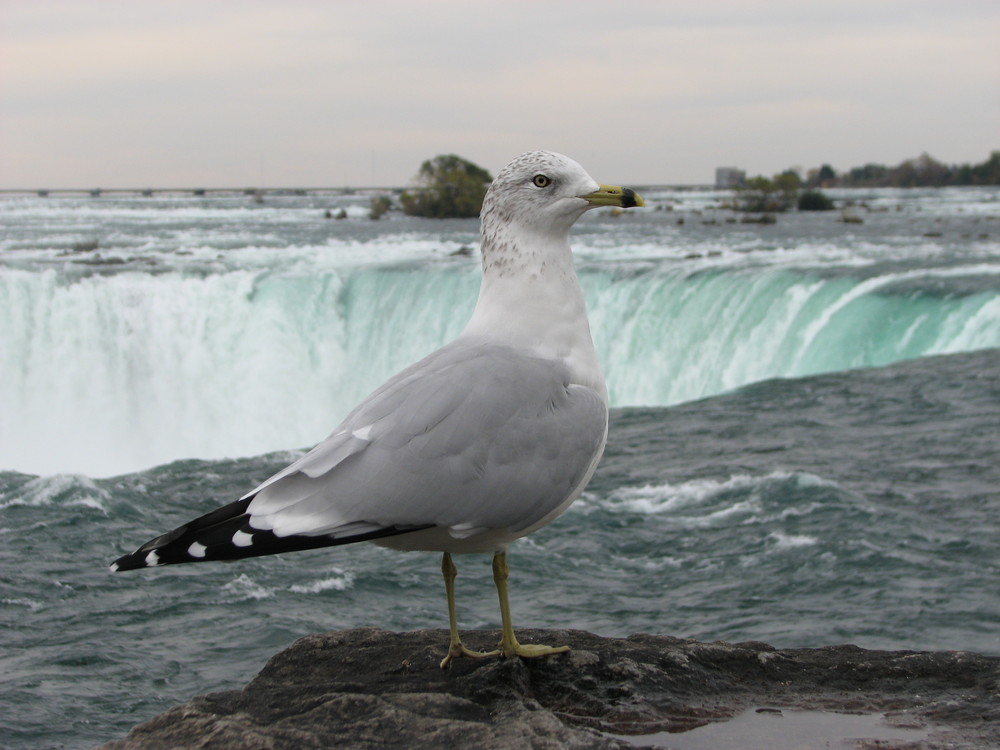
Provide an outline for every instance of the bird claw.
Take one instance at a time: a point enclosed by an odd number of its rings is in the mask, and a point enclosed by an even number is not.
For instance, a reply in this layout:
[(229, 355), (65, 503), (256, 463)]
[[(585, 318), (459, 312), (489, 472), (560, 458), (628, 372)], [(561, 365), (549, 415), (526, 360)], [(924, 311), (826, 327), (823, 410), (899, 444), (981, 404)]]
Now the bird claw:
[(449, 650), (447, 654), (440, 663), (440, 668), (444, 669), (448, 667), (455, 658), (482, 658), (499, 655), (502, 652), (498, 649), (487, 652), (473, 651), (465, 647), (461, 642), (450, 644)]
[(440, 668), (444, 669), (449, 667), (453, 660), (460, 658), (473, 658), (477, 659), (501, 655), (507, 658), (519, 657), (524, 658), (534, 658), (571, 651), (570, 646), (561, 646), (555, 647), (539, 644), (521, 644), (516, 641), (512, 644), (505, 643), (501, 641), (496, 649), (487, 652), (470, 650), (460, 642), (450, 644), (447, 654), (440, 663)]
[(539, 644), (521, 644), (515, 641), (512, 645), (501, 642), (500, 647), (505, 657), (510, 658), (516, 656), (523, 658), (536, 658), (549, 655), (563, 653), (570, 651), (570, 646), (559, 646), (555, 647)]

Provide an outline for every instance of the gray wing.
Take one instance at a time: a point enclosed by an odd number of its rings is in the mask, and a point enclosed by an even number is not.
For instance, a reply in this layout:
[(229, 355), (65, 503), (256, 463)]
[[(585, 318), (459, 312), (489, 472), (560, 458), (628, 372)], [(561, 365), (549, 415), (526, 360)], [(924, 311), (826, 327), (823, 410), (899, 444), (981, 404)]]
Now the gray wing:
[(456, 530), (526, 529), (557, 510), (579, 487), (602, 452), (607, 426), (607, 406), (591, 388), (569, 383), (568, 369), (560, 363), (494, 344), (467, 342), (459, 339), (393, 377), (355, 409), (329, 438), (246, 496), (253, 498), (247, 509), (252, 527), (284, 536), (293, 534), (343, 536), (390, 527), (435, 525)]

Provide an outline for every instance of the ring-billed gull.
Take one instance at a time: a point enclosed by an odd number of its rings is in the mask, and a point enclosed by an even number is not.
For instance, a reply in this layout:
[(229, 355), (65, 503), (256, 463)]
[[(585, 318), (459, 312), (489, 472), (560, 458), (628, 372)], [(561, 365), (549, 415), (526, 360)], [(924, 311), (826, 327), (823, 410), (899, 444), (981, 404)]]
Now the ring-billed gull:
[[(473, 316), (458, 338), (391, 378), (356, 407), (332, 434), (311, 451), (239, 499), (152, 540), (110, 565), (119, 571), (179, 563), (224, 560), (365, 541), (400, 550), (442, 551), (451, 643), (441, 667), (457, 657), (491, 655), (534, 657), (569, 649), (517, 643), (508, 605), (506, 551), (511, 542), (544, 526), (564, 511), (586, 486), (605, 448), (608, 420), (607, 391), (595, 351), (568, 240), (569, 229), (585, 211), (596, 206), (641, 207), (644, 201), (630, 189), (597, 184), (574, 160), (548, 151), (522, 154), (502, 169), (487, 192), (481, 213), (482, 285)], [(484, 654), (466, 649), (459, 638), (454, 601), (455, 553), (492, 553), (494, 578), (501, 608), (502, 636), (497, 650)]]

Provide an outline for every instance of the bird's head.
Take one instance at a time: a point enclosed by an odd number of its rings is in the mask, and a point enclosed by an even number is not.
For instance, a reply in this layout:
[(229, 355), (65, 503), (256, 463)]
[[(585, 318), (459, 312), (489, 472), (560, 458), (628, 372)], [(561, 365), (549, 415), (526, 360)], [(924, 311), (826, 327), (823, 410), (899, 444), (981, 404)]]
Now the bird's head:
[(629, 188), (599, 184), (575, 161), (563, 155), (547, 151), (535, 151), (520, 155), (501, 170), (487, 192), (481, 213), (484, 235), (493, 224), (510, 223), (542, 233), (565, 233), (586, 210), (600, 206), (616, 206), (626, 208), (645, 205), (642, 198)]

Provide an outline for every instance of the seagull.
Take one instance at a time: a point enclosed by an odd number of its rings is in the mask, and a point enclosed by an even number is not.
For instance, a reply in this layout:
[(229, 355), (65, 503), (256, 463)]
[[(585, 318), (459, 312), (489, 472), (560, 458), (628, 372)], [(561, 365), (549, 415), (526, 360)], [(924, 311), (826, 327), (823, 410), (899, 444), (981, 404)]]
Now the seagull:
[[(569, 647), (519, 643), (513, 629), (508, 598), (507, 548), (513, 541), (540, 529), (561, 514), (586, 487), (603, 453), (608, 431), (608, 394), (593, 343), (568, 237), (571, 226), (588, 209), (604, 206), (627, 208), (645, 205), (641, 197), (629, 188), (599, 184), (576, 162), (556, 152), (536, 151), (519, 155), (499, 172), (486, 194), (480, 216), (482, 279), (478, 302), (464, 331), (454, 340), (391, 378), (355, 407), (327, 439), (239, 499), (153, 539), (110, 564), (113, 571), (242, 558), (368, 541), (397, 550), (441, 551), (451, 639), (442, 669), (459, 657), (537, 657), (569, 651)], [(462, 645), (457, 624), (454, 590), (456, 571), (453, 554), (490, 553), (503, 626), (497, 650), (474, 652)]]

